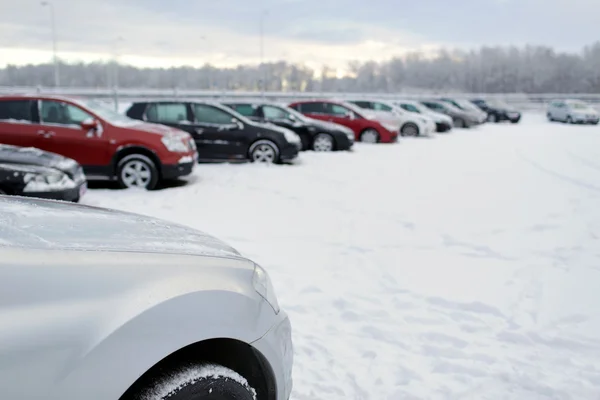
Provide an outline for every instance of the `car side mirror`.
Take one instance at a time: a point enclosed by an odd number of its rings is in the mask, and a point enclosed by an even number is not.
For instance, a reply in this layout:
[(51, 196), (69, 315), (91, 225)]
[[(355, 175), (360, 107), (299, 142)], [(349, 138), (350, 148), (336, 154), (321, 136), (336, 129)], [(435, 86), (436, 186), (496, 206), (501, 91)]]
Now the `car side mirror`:
[(350, 111), (346, 114), (346, 118), (350, 119), (348, 120), (352, 120), (356, 119), (356, 117), (354, 113)]
[(232, 121), (232, 129), (240, 129), (240, 130), (244, 128), (244, 124), (239, 120), (236, 118), (232, 118), (231, 123)]
[(91, 119), (87, 119), (83, 121), (82, 121), (80, 125), (82, 129), (86, 131), (86, 132), (92, 130), (97, 130), (99, 125), (98, 121), (96, 120)]

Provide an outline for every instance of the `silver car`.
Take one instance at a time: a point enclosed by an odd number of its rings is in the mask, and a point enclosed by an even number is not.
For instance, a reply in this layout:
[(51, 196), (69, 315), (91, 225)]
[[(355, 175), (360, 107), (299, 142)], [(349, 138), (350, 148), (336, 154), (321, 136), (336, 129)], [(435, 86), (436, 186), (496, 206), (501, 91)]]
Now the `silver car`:
[(547, 117), (549, 121), (559, 121), (572, 124), (576, 123), (583, 124), (590, 124), (597, 125), (600, 121), (600, 115), (591, 105), (581, 101), (575, 100), (556, 100), (549, 103), (547, 110)]
[(194, 400), (205, 399), (244, 400), (287, 400), (292, 388), (292, 350), (290, 321), (280, 308), (267, 273), (260, 267), (217, 239), (186, 227), (132, 214), (59, 202), (0, 196), (0, 398), (5, 399), (93, 400), (144, 399)]

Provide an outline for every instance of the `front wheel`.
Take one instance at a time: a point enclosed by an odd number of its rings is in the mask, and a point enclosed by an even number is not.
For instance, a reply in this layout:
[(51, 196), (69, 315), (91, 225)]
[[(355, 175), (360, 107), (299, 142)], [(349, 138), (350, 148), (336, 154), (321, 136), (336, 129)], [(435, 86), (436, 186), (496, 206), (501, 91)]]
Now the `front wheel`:
[(401, 135), (404, 136), (411, 136), (416, 137), (420, 134), (418, 126), (412, 123), (407, 123), (402, 127), (401, 131)]
[(219, 365), (207, 365), (198, 367), (192, 367), (175, 374), (160, 386), (147, 393), (143, 398), (150, 400), (252, 400), (256, 399), (256, 391), (248, 384), (247, 380), (232, 370)]
[(313, 143), (313, 150), (319, 152), (329, 152), (334, 150), (334, 141), (332, 136), (328, 134), (324, 133), (320, 133), (315, 136)]
[(259, 140), (250, 146), (249, 154), (251, 162), (256, 162), (272, 164), (277, 162), (279, 154), (279, 151), (277, 147), (273, 142), (266, 140)]
[(572, 117), (570, 116), (568, 116), (566, 120), (566, 123), (571, 124), (573, 124), (574, 123)]
[(455, 119), (454, 120), (454, 126), (457, 128), (465, 128), (466, 126), (466, 125), (465, 121), (461, 118), (457, 118)]
[(361, 142), (368, 143), (378, 143), (380, 139), (379, 134), (375, 129), (367, 129), (361, 133), (360, 138)]
[(497, 118), (496, 114), (492, 114), (494, 113), (490, 114), (489, 113), (487, 120), (488, 118), (488, 122), (493, 123), (494, 123), (498, 122), (498, 118)]
[(150, 190), (155, 188), (159, 180), (159, 175), (158, 170), (154, 162), (147, 156), (140, 154), (132, 154), (125, 157), (119, 161), (117, 169), (117, 177), (119, 184), (122, 188), (138, 188)]

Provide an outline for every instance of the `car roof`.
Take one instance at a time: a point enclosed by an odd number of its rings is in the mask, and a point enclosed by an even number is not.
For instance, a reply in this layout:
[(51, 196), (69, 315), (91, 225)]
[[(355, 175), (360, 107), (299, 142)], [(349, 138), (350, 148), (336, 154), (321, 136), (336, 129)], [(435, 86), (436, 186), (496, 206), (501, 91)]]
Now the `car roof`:
[(66, 101), (75, 102), (83, 100), (81, 97), (73, 96), (58, 95), (46, 94), (12, 94), (8, 95), (0, 95), (0, 100), (36, 100), (40, 99), (45, 100), (51, 100)]
[(50, 250), (64, 250), (153, 253), (232, 258), (243, 258), (236, 250), (217, 239), (202, 232), (180, 225), (140, 215), (64, 202), (8, 196), (0, 196), (0, 248), (12, 248)]

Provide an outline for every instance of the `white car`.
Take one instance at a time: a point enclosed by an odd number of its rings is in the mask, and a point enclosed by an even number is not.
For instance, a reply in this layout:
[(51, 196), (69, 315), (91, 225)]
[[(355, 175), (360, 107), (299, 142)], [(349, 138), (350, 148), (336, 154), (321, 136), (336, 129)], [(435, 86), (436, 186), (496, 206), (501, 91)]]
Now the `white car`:
[(250, 400), (261, 399), (288, 400), (291, 392), (293, 353), (290, 321), (279, 305), (269, 278), (265, 270), (219, 240), (187, 227), (133, 214), (54, 201), (0, 196), (0, 391), (2, 399), (27, 400), (47, 399), (58, 400), (134, 400), (198, 400), (203, 399)]
[(399, 101), (394, 101), (393, 103), (404, 110), (408, 112), (420, 114), (428, 117), (432, 119), (436, 125), (436, 132), (445, 132), (450, 131), (453, 127), (453, 121), (451, 117), (445, 114), (439, 113), (432, 110), (426, 107), (420, 103), (415, 101), (407, 100), (403, 100)]
[(362, 108), (378, 112), (381, 114), (385, 113), (389, 113), (395, 116), (400, 122), (401, 127), (399, 132), (403, 136), (426, 136), (436, 132), (436, 125), (433, 119), (425, 115), (416, 115), (418, 114), (408, 112), (391, 102), (384, 101), (362, 100), (346, 100), (350, 103)]
[(547, 109), (547, 117), (549, 121), (557, 121), (569, 123), (590, 124), (597, 125), (600, 120), (600, 116), (598, 112), (587, 103), (577, 100), (555, 100), (550, 103)]

